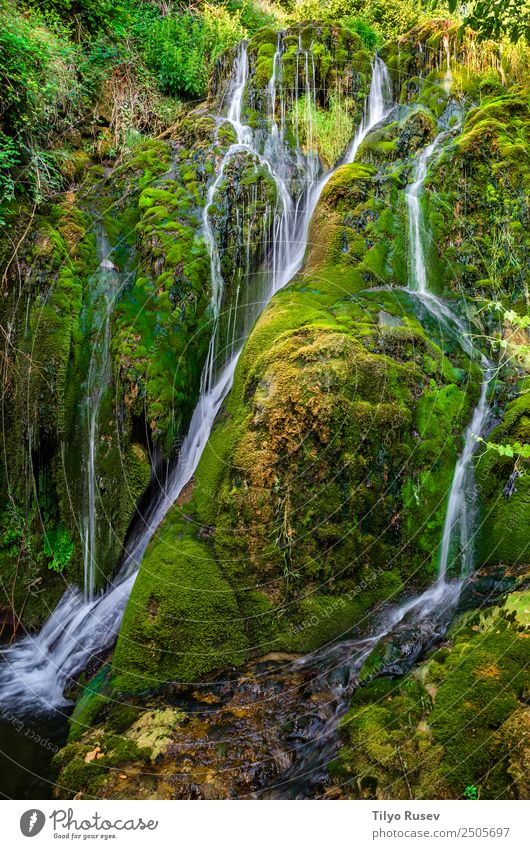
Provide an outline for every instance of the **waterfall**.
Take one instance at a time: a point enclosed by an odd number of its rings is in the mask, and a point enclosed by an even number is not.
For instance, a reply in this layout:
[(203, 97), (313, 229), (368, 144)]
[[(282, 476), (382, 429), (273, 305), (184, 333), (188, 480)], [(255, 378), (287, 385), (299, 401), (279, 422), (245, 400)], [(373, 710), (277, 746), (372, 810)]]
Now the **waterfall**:
[(81, 537), (83, 552), (84, 578), (84, 589), (85, 601), (93, 598), (96, 581), (97, 555), (97, 492), (96, 469), (98, 429), (98, 420), (101, 402), (109, 385), (111, 373), (110, 350), (110, 318), (112, 301), (115, 297), (120, 286), (120, 275), (109, 257), (112, 251), (102, 229), (97, 235), (98, 258), (100, 262), (97, 272), (89, 282), (94, 313), (92, 321), (92, 332), (97, 335), (93, 342), (86, 388), (87, 433), (85, 515), (82, 522)]
[(376, 56), (374, 62), (370, 90), (365, 106), (363, 118), (349, 149), (345, 161), (351, 163), (355, 159), (358, 149), (368, 133), (386, 117), (392, 109), (394, 105), (392, 90), (392, 83), (388, 69), (380, 57)]
[(490, 412), (487, 400), (487, 392), (492, 373), (486, 369), (482, 383), (479, 401), (474, 410), (471, 421), (466, 430), (463, 449), (457, 460), (450, 489), (444, 523), (438, 573), (438, 582), (441, 587), (447, 583), (447, 572), (450, 561), (451, 546), (455, 532), (459, 528), (461, 559), (461, 574), (463, 578), (470, 574), (474, 566), (472, 530), (476, 516), (476, 502), (472, 460), (476, 445), (475, 437), (483, 432)]
[(418, 156), (415, 171), (415, 180), (406, 190), (405, 194), (408, 209), (409, 227), (409, 251), (412, 282), (417, 290), (422, 295), (428, 293), (428, 283), (422, 236), (422, 215), (420, 203), (420, 195), (422, 191), (429, 161), (445, 133), (440, 133), (431, 144), (426, 147)]
[(446, 70), (444, 75), (443, 84), (444, 91), (448, 95), (450, 94), (453, 86), (453, 77), (451, 69), (451, 61), (450, 54), (449, 39), (446, 33), (443, 38), (443, 41), (446, 58)]
[[(272, 230), (272, 245), (267, 259), (268, 275), (263, 296), (250, 315), (253, 321), (274, 294), (291, 280), (303, 263), (310, 221), (323, 188), (333, 172), (314, 178), (317, 158), (310, 150), (304, 160), (299, 150), (294, 164), (284, 136), (284, 121), (278, 129), (271, 105), (276, 101), (279, 59), (274, 59), (269, 132), (264, 140), (243, 122), (242, 113), (248, 69), (247, 50), (243, 43), (238, 53), (229, 91), (229, 104), (226, 118), (234, 128), (238, 141), (227, 150), (207, 195), (203, 216), (203, 232), (210, 255), (213, 323), (212, 338), (201, 382), (200, 396), (180, 451), (178, 461), (171, 473), (165, 490), (155, 497), (143, 525), (130, 545), (117, 575), (105, 592), (86, 601), (73, 587), (67, 591), (38, 635), (29, 635), (3, 652), (4, 662), (0, 668), (0, 705), (15, 705), (21, 710), (51, 710), (68, 704), (63, 694), (65, 685), (84, 668), (92, 655), (109, 647), (116, 637), (126, 605), (147, 546), (160, 523), (196, 469), (222, 402), (229, 391), (244, 339), (240, 339), (221, 364), (216, 364), (215, 339), (224, 286), (218, 249), (209, 213), (228, 161), (240, 152), (249, 154), (268, 171), (275, 183), (278, 199)], [(363, 121), (363, 138), (387, 113), (390, 76), (381, 60), (376, 58)], [(303, 63), (306, 94), (314, 98), (314, 67), (308, 53), (299, 49)], [(311, 174), (300, 186), (291, 178), (302, 160)], [(346, 160), (353, 160), (360, 141), (349, 149)], [(288, 188), (292, 181), (297, 188), (291, 192)], [(297, 75), (294, 88), (300, 88)]]
[[(491, 373), (487, 359), (481, 356), (484, 373), (479, 400), (465, 434), (463, 449), (457, 460), (449, 493), (440, 548), (437, 584), (434, 589), (435, 595), (439, 595), (447, 586), (447, 575), (455, 533), (459, 529), (462, 578), (468, 575), (473, 567), (473, 551), (472, 528), (475, 500), (475, 489), (472, 460), (476, 444), (475, 436), (481, 434), (486, 425), (489, 414), (487, 394)], [(475, 354), (467, 329), (463, 323), (441, 299), (429, 292), (428, 277), (423, 244), (424, 227), (420, 199), (424, 186), (429, 161), (446, 133), (442, 132), (418, 155), (414, 175), (414, 181), (407, 187), (405, 194), (409, 218), (409, 242), (411, 282), (418, 297), (425, 308), (445, 326), (454, 324), (460, 332), (460, 345), (471, 358)]]
[[(493, 369), (485, 356), (479, 355), (484, 370), (479, 399), (465, 433), (463, 449), (457, 460), (449, 492), (439, 552), (437, 579), (427, 590), (386, 612), (374, 635), (361, 640), (344, 640), (300, 660), (298, 664), (313, 667), (316, 681), (326, 680), (331, 690), (330, 710), (325, 718), (315, 722), (290, 767), (264, 792), (256, 794), (259, 798), (310, 798), (308, 789), (322, 782), (326, 774), (327, 766), (336, 754), (338, 746), (338, 729), (340, 720), (346, 713), (352, 692), (359, 684), (359, 675), (372, 650), (386, 639), (399, 641), (401, 633), (405, 636), (404, 649), (409, 667), (423, 650), (442, 636), (458, 603), (463, 582), (473, 569), (473, 530), (476, 508), (476, 494), (472, 462), (476, 444), (475, 436), (483, 433), (490, 414), (487, 395)], [(418, 155), (413, 182), (405, 191), (409, 217), (410, 267), (412, 288), (405, 290), (418, 299), (422, 307), (448, 329), (456, 328), (462, 348), (471, 357), (476, 356), (467, 327), (442, 299), (430, 292), (422, 238), (423, 226), (420, 202), (429, 161), (445, 133), (441, 134)], [(457, 531), (461, 560), (460, 578), (448, 581), (452, 551)], [(362, 125), (354, 140), (351, 150), (356, 151), (366, 134)], [(420, 634), (412, 651), (411, 625), (415, 632)], [(382, 102), (374, 99), (374, 109), (383, 109)]]
[(98, 425), (98, 418), (101, 401), (107, 387), (110, 362), (109, 352), (110, 338), (110, 324), (108, 314), (105, 318), (102, 336), (102, 343), (103, 349), (98, 357), (94, 351), (91, 358), (89, 374), (89, 389), (87, 398), (88, 414), (88, 446), (87, 469), (87, 501), (86, 514), (83, 531), (84, 591), (85, 599), (91, 599), (94, 594), (97, 557), (96, 540), (96, 520), (97, 516), (96, 499), (96, 461)]

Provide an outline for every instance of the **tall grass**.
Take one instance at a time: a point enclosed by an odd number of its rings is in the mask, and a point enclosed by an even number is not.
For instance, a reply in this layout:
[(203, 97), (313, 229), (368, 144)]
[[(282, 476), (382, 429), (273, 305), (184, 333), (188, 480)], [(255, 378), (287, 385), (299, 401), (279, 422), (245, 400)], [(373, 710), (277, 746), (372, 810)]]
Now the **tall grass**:
[(298, 132), (300, 144), (307, 149), (312, 145), (318, 153), (323, 163), (328, 167), (332, 167), (345, 151), (353, 133), (354, 127), (353, 117), (347, 109), (344, 100), (335, 94), (330, 97), (327, 111), (315, 105), (306, 94), (299, 98), (293, 109), (292, 119), (293, 123), (298, 125)]

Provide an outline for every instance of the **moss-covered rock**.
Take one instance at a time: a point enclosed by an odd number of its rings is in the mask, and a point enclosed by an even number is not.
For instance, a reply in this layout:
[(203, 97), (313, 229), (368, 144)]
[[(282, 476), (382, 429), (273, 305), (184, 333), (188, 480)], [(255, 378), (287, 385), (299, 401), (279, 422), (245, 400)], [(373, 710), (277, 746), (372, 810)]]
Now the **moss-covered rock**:
[(527, 611), (530, 596), (527, 592), (510, 594), (503, 605), (483, 613), (466, 614), (449, 632), (447, 643), (411, 675), (400, 681), (373, 679), (355, 693), (350, 711), (342, 723), (343, 747), (332, 769), (334, 778), (347, 786), (346, 796), (356, 798), (464, 798), (467, 787), (475, 787), (479, 798), (526, 798), (527, 784), (524, 766), (528, 758), (528, 746), (525, 738), (529, 712), (525, 703), (530, 685)]
[[(480, 562), (486, 564), (502, 563), (508, 566), (520, 566), (530, 562), (530, 540), (527, 533), (530, 522), (530, 479), (525, 461), (515, 461), (513, 457), (498, 455), (495, 450), (480, 448), (476, 462), (476, 476), (480, 491), (482, 507), (478, 537)], [(501, 445), (517, 442), (530, 444), (530, 396), (525, 392), (507, 405), (502, 421), (488, 437), (488, 442)]]
[[(195, 584), (207, 564), (232, 590), (230, 621), (242, 653), (277, 648), (313, 649), (353, 627), (362, 627), (364, 613), (379, 600), (395, 597), (404, 587), (425, 586), (434, 576), (445, 502), (459, 445), (457, 437), (477, 395), (480, 373), (454, 345), (448, 359), (423, 331), (409, 295), (360, 291), (332, 267), (328, 253), (322, 262), (313, 248), (305, 273), (273, 299), (251, 334), (237, 368), (233, 390), (206, 449), (187, 497), (169, 513), (160, 532), (152, 541), (132, 592), (113, 661), (122, 686), (142, 685), (161, 658), (165, 675), (172, 679), (199, 667), (193, 656), (191, 636), (198, 611), (210, 603)], [(320, 208), (344, 210), (366, 194), (365, 185), (373, 173), (369, 166), (357, 165), (342, 169), (329, 182)], [(189, 645), (188, 668), (182, 658), (172, 655), (177, 637), (160, 624), (173, 606), (180, 611), (179, 648)], [(160, 618), (152, 629), (144, 611), (154, 604)], [(212, 649), (202, 668), (212, 668), (221, 660)], [(189, 599), (179, 586), (197, 587)]]

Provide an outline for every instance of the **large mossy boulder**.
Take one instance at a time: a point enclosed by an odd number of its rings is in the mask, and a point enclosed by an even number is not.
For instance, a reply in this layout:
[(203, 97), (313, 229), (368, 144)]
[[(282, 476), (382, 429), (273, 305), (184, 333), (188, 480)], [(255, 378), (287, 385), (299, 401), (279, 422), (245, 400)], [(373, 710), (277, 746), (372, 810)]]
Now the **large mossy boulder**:
[[(128, 605), (114, 658), (117, 689), (139, 689), (188, 674), (190, 662), (197, 676), (219, 666), (225, 650), (208, 643), (195, 653), (191, 643), (197, 619), (207, 634), (210, 602), (201, 590), (205, 563), (231, 597), (229, 616), (222, 619), (232, 646), (227, 656), (232, 663), (243, 653), (263, 653), (270, 648), (312, 649), (352, 629), (367, 627), (366, 613), (376, 604), (388, 602), (404, 590), (427, 586), (435, 574), (446, 499), (463, 428), (478, 394), (480, 372), (451, 339), (443, 341), (449, 353), (444, 356), (436, 325), (424, 330), (414, 311), (417, 302), (406, 293), (364, 290), (333, 268), (326, 252), (321, 263), (313, 250), (306, 271), (272, 300), (249, 337), (237, 368), (232, 392), (221, 412), (191, 486), (170, 512), (148, 549)], [(355, 165), (342, 168), (329, 182), (310, 236), (322, 240), (318, 223), (332, 196), (340, 197), (339, 210), (365, 196), (371, 167)], [(157, 675), (152, 659), (163, 656), (163, 675)], [(174, 618), (174, 628), (157, 626)], [(329, 232), (336, 236), (332, 217)]]

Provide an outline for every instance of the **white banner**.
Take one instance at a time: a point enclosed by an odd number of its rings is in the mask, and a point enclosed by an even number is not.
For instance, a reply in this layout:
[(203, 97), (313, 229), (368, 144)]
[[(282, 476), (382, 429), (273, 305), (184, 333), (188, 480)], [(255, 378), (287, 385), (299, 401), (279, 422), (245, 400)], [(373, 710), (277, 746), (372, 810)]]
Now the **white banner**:
[(278, 849), (289, 846), (298, 849), (363, 849), (367, 847), (420, 847), (424, 849), (441, 846), (490, 847), (522, 849), (529, 844), (528, 836), (529, 802), (487, 801), (469, 801), (436, 802), (310, 801), (301, 802), (271, 801), (37, 801), (34, 805), (23, 801), (4, 801), (1, 840), (6, 849), (14, 847), (46, 847), (73, 844), (141, 848), (182, 847), (189, 849)]

